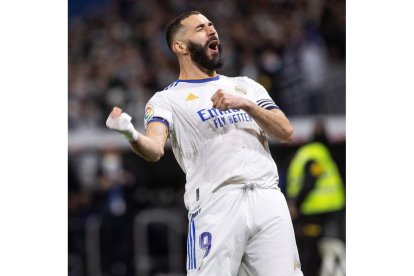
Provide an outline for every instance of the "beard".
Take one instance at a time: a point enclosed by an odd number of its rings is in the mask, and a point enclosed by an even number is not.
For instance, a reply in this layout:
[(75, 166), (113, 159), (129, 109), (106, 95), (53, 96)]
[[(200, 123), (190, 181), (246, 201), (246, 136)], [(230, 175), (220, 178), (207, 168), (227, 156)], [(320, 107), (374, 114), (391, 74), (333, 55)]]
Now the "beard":
[(188, 50), (189, 50), (192, 61), (196, 63), (198, 66), (206, 69), (209, 71), (214, 71), (222, 67), (223, 65), (222, 48), (220, 43), (218, 46), (218, 50), (219, 54), (210, 58), (208, 55), (208, 42), (203, 46), (199, 44), (189, 41), (188, 44)]

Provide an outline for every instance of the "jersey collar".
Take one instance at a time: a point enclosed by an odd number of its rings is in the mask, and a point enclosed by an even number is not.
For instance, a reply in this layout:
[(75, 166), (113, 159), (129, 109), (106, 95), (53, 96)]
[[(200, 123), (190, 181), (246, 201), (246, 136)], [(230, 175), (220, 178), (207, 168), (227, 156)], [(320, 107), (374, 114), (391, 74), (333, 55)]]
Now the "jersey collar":
[(196, 79), (184, 80), (178, 79), (177, 82), (195, 83), (203, 83), (213, 81), (219, 80), (220, 76), (221, 75), (217, 75), (216, 77), (200, 79)]

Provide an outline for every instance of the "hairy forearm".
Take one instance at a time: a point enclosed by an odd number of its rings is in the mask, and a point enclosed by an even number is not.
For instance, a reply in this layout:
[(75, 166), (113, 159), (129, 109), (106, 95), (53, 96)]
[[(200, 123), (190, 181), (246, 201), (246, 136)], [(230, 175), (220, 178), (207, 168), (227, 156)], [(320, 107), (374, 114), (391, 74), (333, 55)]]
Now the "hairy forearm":
[(282, 111), (278, 110), (279, 111), (271, 110), (267, 110), (258, 106), (254, 103), (247, 100), (243, 109), (253, 118), (260, 128), (264, 130), (269, 137), (280, 142), (285, 143), (292, 141), (293, 129), (289, 121)]
[(134, 152), (135, 153), (147, 161), (153, 162), (157, 162), (164, 154), (164, 148), (162, 144), (156, 139), (140, 134), (139, 133), (137, 141), (131, 142), (129, 143), (131, 147)]

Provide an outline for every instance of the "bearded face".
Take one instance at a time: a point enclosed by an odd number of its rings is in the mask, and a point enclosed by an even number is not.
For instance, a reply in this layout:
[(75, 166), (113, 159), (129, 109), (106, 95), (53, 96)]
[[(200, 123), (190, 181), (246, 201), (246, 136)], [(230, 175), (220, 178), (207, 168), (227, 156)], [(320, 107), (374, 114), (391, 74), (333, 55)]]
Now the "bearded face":
[(190, 41), (188, 43), (188, 48), (192, 61), (196, 63), (200, 67), (204, 68), (210, 71), (216, 70), (222, 67), (223, 65), (222, 48), (220, 42), (219, 44), (217, 40), (211, 39), (205, 43), (205, 45), (200, 44)]

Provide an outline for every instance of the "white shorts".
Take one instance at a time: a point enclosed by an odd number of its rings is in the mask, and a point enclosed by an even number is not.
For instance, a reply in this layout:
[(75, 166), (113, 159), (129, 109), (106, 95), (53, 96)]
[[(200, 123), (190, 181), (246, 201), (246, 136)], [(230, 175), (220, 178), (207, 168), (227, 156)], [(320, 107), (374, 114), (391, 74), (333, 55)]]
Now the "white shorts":
[(203, 204), (197, 211), (189, 214), (189, 232), (187, 242), (187, 275), (222, 276), (235, 276), (239, 273), (246, 275), (262, 276), (303, 275), (300, 268), (300, 263), (292, 223), (285, 198), (279, 189), (264, 189), (249, 185), (240, 184), (226, 186), (215, 192), (208, 201)]

